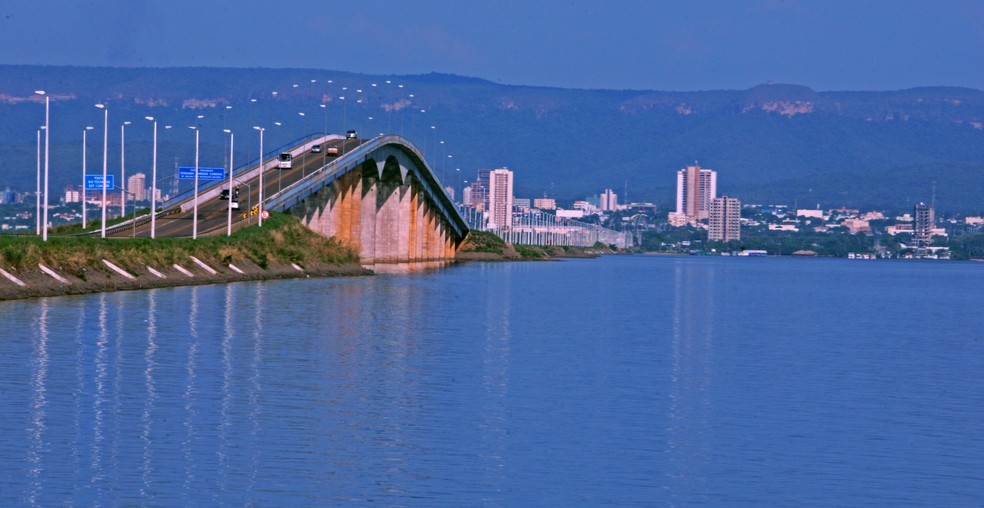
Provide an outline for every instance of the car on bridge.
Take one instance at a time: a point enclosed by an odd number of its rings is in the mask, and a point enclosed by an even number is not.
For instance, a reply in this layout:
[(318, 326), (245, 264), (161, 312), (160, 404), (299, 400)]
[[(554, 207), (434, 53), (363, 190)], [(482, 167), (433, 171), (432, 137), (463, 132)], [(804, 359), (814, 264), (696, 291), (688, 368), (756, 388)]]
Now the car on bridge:
[(338, 147), (328, 147), (326, 153), (329, 155), (338, 155), (339, 151)]
[(292, 169), (292, 156), (290, 152), (283, 152), (278, 156), (277, 167), (280, 169)]
[(349, 139), (357, 139), (358, 135), (356, 130), (348, 130), (346, 134), (346, 138)]
[(310, 151), (313, 153), (320, 153), (322, 152), (322, 148), (321, 145), (313, 145)]
[[(220, 196), (220, 200), (226, 200), (230, 199), (230, 193), (229, 189), (222, 189)], [(233, 189), (232, 194), (232, 199), (235, 200), (239, 197), (239, 188), (238, 186)]]

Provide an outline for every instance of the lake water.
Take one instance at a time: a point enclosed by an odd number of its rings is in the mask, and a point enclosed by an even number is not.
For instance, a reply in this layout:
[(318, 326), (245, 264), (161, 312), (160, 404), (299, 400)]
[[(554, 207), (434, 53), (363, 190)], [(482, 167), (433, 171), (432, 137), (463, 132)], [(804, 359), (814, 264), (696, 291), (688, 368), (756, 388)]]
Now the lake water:
[(562, 262), (466, 264), (424, 274), (261, 282), (0, 302), (0, 505), (184, 505), (583, 506), (888, 505), (976, 506), (984, 500), (984, 263), (624, 256)]

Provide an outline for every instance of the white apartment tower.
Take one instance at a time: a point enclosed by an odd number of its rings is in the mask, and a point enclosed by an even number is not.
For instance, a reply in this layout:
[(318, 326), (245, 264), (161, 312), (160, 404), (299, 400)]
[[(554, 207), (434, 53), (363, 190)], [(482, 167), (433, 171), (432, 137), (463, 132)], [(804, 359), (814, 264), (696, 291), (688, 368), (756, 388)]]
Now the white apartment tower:
[(605, 189), (602, 195), (601, 193), (599, 206), (602, 211), (614, 211), (618, 209), (617, 198), (617, 194), (615, 194), (613, 190), (609, 189)]
[(136, 201), (142, 201), (147, 199), (146, 174), (139, 172), (134, 174), (127, 179), (127, 192), (131, 194), (132, 198)]
[(735, 198), (724, 197), (711, 199), (709, 208), (708, 219), (708, 241), (725, 241), (740, 240), (740, 220), (741, 204), (739, 200)]
[(696, 164), (677, 171), (677, 189), (676, 214), (693, 220), (708, 219), (711, 200), (716, 197), (716, 171), (708, 169), (701, 168)]
[(500, 168), (489, 172), (488, 180), (489, 228), (507, 227), (512, 225), (513, 191), (513, 172), (505, 168)]

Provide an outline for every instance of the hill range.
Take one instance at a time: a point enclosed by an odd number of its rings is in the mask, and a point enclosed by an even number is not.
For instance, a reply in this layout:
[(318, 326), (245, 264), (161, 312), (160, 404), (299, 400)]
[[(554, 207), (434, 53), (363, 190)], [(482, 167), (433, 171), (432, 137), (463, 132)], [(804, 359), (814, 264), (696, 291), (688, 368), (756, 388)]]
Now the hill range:
[(458, 188), (481, 168), (507, 167), (515, 171), (517, 197), (551, 196), (563, 203), (612, 188), (626, 200), (652, 202), (663, 208), (673, 207), (676, 169), (696, 163), (718, 171), (718, 192), (738, 197), (747, 203), (783, 203), (788, 205), (903, 210), (934, 197), (941, 211), (984, 211), (984, 92), (974, 89), (930, 87), (893, 91), (819, 92), (799, 85), (763, 84), (747, 90), (693, 91), (586, 90), (503, 85), (480, 79), (440, 74), (397, 76), (370, 75), (315, 69), (106, 68), (3, 65), (0, 72), (0, 186), (22, 191), (35, 189), (37, 128), (44, 123), (43, 99), (33, 91), (43, 89), (51, 96), (51, 187), (54, 193), (81, 180), (82, 129), (89, 125), (87, 162), (90, 174), (102, 166), (103, 114), (93, 104), (104, 103), (109, 106), (108, 171), (119, 172), (121, 123), (126, 121), (126, 173), (150, 172), (151, 128), (144, 116), (174, 127), (159, 134), (159, 172), (194, 163), (194, 136), (186, 126), (201, 125), (201, 166), (222, 165), (228, 156), (226, 128), (236, 132), (236, 165), (258, 155), (258, 136), (252, 125), (266, 127), (266, 150), (308, 133), (356, 129), (364, 137), (384, 132), (402, 134), (419, 146), (444, 183)]

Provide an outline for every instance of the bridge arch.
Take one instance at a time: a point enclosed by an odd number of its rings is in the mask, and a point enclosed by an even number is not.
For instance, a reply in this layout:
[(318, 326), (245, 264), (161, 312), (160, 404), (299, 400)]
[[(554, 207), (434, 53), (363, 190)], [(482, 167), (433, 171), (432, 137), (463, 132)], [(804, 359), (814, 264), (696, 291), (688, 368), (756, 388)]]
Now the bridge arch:
[(313, 230), (325, 236), (332, 236), (358, 251), (363, 265), (412, 263), (451, 260), (467, 231), (467, 226), (438, 180), (416, 148), (400, 136), (385, 136), (368, 141), (267, 200), (267, 209), (288, 211)]

